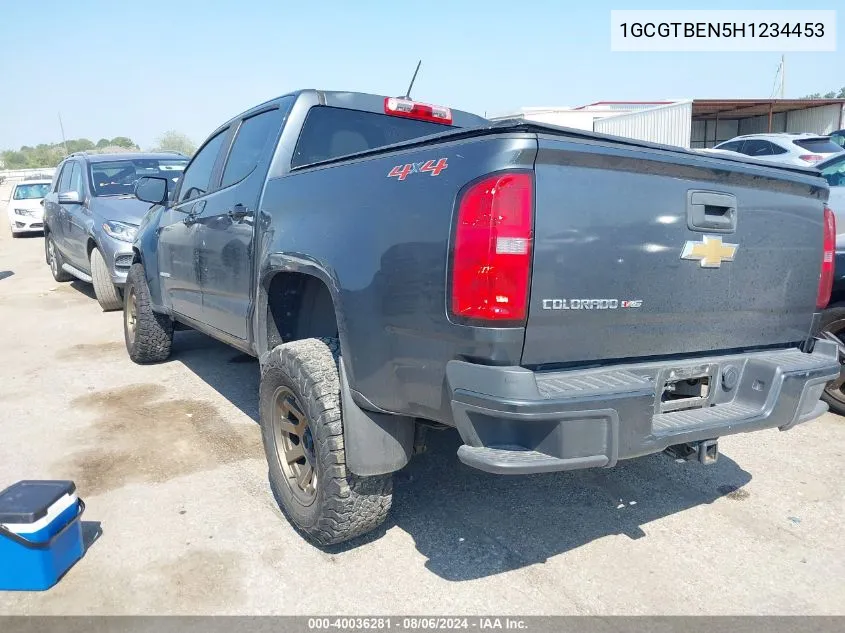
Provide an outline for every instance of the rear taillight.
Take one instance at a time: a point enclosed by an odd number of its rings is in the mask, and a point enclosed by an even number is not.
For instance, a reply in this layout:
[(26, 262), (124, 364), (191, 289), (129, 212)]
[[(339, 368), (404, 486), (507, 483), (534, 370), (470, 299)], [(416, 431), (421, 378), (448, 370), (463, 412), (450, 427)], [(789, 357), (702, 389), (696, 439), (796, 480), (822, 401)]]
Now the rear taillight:
[(822, 309), (826, 308), (831, 296), (834, 272), (836, 230), (834, 212), (825, 204), (824, 211), (824, 219), (823, 254), (819, 282), (817, 300), (817, 308)]
[(533, 176), (525, 172), (505, 173), (489, 176), (467, 188), (460, 199), (457, 213), (451, 275), (451, 314), (460, 320), (494, 321), (498, 325), (517, 325), (523, 323), (527, 317), (533, 229)]
[(820, 155), (814, 154), (806, 154), (804, 155), (800, 155), (799, 158), (804, 161), (813, 164), (821, 161), (824, 157)]
[(384, 101), (384, 112), (389, 115), (433, 122), (447, 125), (451, 125), (452, 121), (452, 114), (449, 108), (399, 98), (387, 97)]

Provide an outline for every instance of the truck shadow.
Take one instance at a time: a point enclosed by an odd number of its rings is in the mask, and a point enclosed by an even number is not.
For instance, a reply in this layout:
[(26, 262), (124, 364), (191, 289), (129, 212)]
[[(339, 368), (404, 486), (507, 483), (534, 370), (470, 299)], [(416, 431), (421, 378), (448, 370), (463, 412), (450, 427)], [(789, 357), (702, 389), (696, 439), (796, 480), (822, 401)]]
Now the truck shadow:
[[(740, 503), (749, 495), (743, 488), (752, 477), (724, 453), (712, 467), (692, 462), (678, 463), (663, 453), (621, 463), (614, 468), (511, 477), (488, 474), (462, 465), (455, 454), (461, 442), (456, 431), (429, 432), (428, 450), (395, 475), (393, 509), (386, 523), (374, 532), (325, 551), (339, 555), (382, 538), (386, 531), (396, 527), (411, 535), (419, 552), (425, 556), (427, 570), (451, 582), (482, 578), (539, 563), (604, 537), (622, 534), (633, 540), (646, 537), (643, 526), (653, 521), (726, 497), (732, 502)], [(258, 361), (195, 331), (181, 331), (176, 333), (172, 359), (180, 362), (257, 423), (258, 419)]]
[(385, 530), (394, 525), (413, 536), (417, 550), (427, 558), (426, 569), (449, 581), (473, 580), (536, 564), (606, 536), (623, 535), (633, 540), (646, 537), (642, 525), (727, 496), (735, 503), (748, 496), (742, 488), (752, 476), (723, 454), (712, 467), (690, 462), (678, 463), (663, 453), (621, 463), (615, 468), (512, 477), (491, 475), (462, 465), (455, 454), (461, 442), (456, 432), (447, 431), (430, 434), (429, 449), (396, 475), (393, 510)]
[(258, 389), (260, 376), (257, 359), (242, 353), (225, 344), (194, 330), (183, 330), (175, 333), (171, 359), (180, 362), (217, 392), (257, 423), (259, 419), (258, 408)]

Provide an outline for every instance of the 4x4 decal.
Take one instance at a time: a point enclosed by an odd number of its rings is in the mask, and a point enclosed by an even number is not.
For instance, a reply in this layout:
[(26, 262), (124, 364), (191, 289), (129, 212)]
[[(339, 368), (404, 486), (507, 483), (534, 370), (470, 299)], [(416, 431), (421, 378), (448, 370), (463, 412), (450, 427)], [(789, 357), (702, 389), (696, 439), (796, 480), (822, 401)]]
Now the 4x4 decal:
[(422, 162), (399, 165), (392, 168), (387, 177), (396, 177), (401, 181), (405, 180), (410, 174), (417, 173), (429, 173), (433, 176), (438, 176), (442, 171), (448, 167), (447, 158), (442, 158), (435, 160), (430, 160)]

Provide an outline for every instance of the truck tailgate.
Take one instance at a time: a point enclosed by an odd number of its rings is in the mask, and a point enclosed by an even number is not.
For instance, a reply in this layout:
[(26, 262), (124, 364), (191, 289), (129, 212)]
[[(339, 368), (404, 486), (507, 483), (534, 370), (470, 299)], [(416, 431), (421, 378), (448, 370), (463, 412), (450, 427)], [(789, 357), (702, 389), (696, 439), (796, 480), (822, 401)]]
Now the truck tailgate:
[(811, 175), (658, 149), (625, 147), (609, 141), (572, 141), (541, 133), (535, 171), (535, 215), (533, 273), (523, 358), (523, 365), (589, 364), (601, 361), (764, 347), (802, 341), (809, 333), (816, 302), (823, 245), (823, 204), (828, 194), (823, 181)]

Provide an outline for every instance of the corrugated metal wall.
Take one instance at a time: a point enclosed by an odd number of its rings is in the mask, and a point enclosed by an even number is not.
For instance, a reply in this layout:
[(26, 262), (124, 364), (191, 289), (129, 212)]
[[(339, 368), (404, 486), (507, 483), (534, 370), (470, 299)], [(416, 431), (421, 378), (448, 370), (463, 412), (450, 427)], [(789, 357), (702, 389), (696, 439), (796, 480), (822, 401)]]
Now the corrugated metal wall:
[(692, 101), (684, 101), (673, 104), (601, 119), (594, 122), (595, 131), (619, 136), (673, 145), (689, 148), (691, 135)]
[[(839, 129), (841, 106), (835, 104), (774, 114), (772, 118), (772, 132), (828, 134)], [(766, 133), (768, 129), (768, 114), (739, 120), (739, 135), (759, 133)]]
[(822, 134), (829, 134), (839, 129), (842, 106), (834, 104), (833, 105), (823, 106), (796, 111), (787, 113), (786, 120), (786, 131), (795, 133), (808, 132)]

